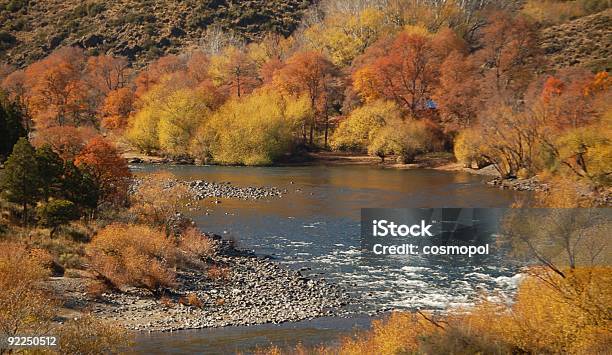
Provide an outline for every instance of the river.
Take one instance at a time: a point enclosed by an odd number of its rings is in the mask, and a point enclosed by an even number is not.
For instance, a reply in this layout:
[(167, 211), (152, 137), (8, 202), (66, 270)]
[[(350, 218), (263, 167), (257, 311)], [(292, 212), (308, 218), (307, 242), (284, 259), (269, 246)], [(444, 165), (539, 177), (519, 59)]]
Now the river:
[(411, 256), (407, 258), (389, 258), (387, 262), (375, 265), (359, 262), (360, 208), (441, 207), (507, 207), (522, 193), (492, 188), (482, 183), (486, 178), (465, 173), (430, 170), (400, 170), (361, 166), (248, 167), (190, 166), (135, 166), (137, 175), (163, 170), (171, 173), (179, 179), (227, 182), (237, 186), (272, 186), (288, 190), (284, 197), (256, 200), (238, 200), (222, 199), (220, 204), (204, 201), (204, 207), (189, 214), (203, 230), (236, 240), (239, 247), (252, 250), (258, 254), (269, 255), (287, 267), (301, 270), (310, 277), (322, 277), (343, 287), (353, 296), (365, 301), (349, 307), (354, 316), (347, 318), (325, 318), (285, 324), (198, 330), (158, 334), (142, 334), (138, 336), (134, 352), (140, 353), (231, 353), (239, 350), (245, 353), (265, 345), (291, 346), (299, 342), (306, 345), (334, 342), (341, 335), (349, 335), (367, 327), (378, 311), (386, 309), (426, 309), (441, 310), (451, 307), (469, 306), (481, 291), (493, 291), (501, 294), (511, 292), (517, 282), (516, 268), (501, 255), (495, 253), (480, 258)]

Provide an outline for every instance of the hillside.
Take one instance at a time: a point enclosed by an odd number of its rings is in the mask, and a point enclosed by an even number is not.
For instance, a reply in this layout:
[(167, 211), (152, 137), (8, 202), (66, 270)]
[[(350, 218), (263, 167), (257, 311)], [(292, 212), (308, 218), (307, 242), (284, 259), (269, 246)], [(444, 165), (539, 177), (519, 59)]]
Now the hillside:
[(556, 67), (562, 67), (578, 65), (586, 67), (590, 69), (611, 71), (612, 67), (612, 9), (611, 9), (592, 15), (580, 18), (560, 25), (547, 28), (542, 31), (542, 46), (549, 58), (551, 63)]
[(210, 26), (216, 26), (226, 33), (234, 33), (239, 37), (250, 40), (260, 37), (266, 32), (291, 33), (298, 25), (305, 10), (313, 0), (118, 0), (114, 1), (48, 0), (0, 0), (0, 60), (19, 66), (23, 66), (45, 56), (59, 46), (81, 46), (96, 52), (104, 52), (127, 57), (139, 65), (164, 53), (173, 53), (200, 44)]

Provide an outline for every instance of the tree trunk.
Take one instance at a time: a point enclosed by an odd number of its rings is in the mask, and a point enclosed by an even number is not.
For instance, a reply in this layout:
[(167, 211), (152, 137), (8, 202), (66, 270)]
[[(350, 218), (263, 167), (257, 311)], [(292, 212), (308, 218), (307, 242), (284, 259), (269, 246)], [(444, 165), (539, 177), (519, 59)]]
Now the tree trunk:
[(309, 143), (312, 147), (314, 140), (315, 122), (315, 118), (313, 118), (313, 119), (310, 126), (309, 141)]
[(326, 112), (325, 119), (325, 131), (324, 146), (326, 150), (328, 147), (328, 140), (329, 122), (329, 116)]
[(23, 226), (27, 226), (27, 222), (28, 220), (27, 216), (28, 212), (27, 206), (27, 202), (24, 202), (23, 205), (23, 211), (22, 220)]

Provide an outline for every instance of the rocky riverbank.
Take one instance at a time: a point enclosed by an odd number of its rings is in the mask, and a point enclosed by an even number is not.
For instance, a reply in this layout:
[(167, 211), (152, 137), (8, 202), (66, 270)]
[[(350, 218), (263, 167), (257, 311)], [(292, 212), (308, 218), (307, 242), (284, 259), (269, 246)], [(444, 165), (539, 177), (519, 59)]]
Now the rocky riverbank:
[[(186, 181), (175, 179), (168, 179), (163, 182), (163, 187), (168, 190), (178, 185), (182, 185), (186, 187), (191, 199), (197, 201), (210, 198), (230, 198), (248, 200), (255, 200), (267, 198), (278, 198), (288, 193), (288, 190), (272, 186), (250, 186), (242, 187), (233, 185), (231, 182), (218, 182), (198, 180)], [(132, 183), (130, 190), (132, 194), (136, 191), (146, 178), (135, 178)]]
[(145, 290), (132, 288), (116, 292), (107, 292), (94, 297), (87, 294), (83, 285), (69, 278), (56, 278), (52, 281), (57, 292), (65, 296), (64, 304), (71, 305), (72, 311), (88, 311), (99, 318), (119, 323), (132, 330), (143, 331), (171, 331), (188, 329), (289, 322), (319, 317), (339, 315), (350, 300), (343, 290), (321, 279), (308, 278), (295, 271), (283, 267), (269, 259), (234, 249), (227, 241), (218, 241), (224, 245), (206, 264), (219, 270), (215, 274), (201, 270), (186, 270), (177, 272), (178, 287), (166, 290), (161, 297)]
[(487, 182), (487, 184), (493, 186), (498, 187), (502, 189), (510, 189), (518, 191), (524, 191), (542, 192), (550, 190), (548, 184), (540, 182), (538, 178), (534, 177), (527, 179), (502, 179), (501, 177), (497, 177)]

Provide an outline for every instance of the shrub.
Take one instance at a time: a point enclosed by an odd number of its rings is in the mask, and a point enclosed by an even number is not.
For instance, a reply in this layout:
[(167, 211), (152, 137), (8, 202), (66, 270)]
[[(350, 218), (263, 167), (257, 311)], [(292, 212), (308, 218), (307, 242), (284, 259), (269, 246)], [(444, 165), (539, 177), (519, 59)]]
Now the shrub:
[(471, 168), (475, 163), (478, 168), (480, 168), (486, 165), (486, 160), (483, 156), (484, 150), (485, 148), (482, 143), (483, 136), (473, 129), (468, 129), (459, 133), (456, 138), (454, 144), (454, 152), (456, 159), (466, 167)]
[(138, 225), (113, 224), (101, 230), (92, 240), (88, 248), (90, 258), (91, 269), (106, 281), (116, 287), (132, 286), (145, 288), (155, 291), (162, 287), (171, 287), (175, 285), (175, 275), (171, 268), (175, 266), (176, 256), (175, 245), (163, 232), (146, 226)]
[[(375, 101), (352, 111), (346, 120), (341, 123), (332, 138), (331, 147), (336, 150), (343, 150), (359, 152), (365, 152), (370, 144), (372, 144), (377, 131), (390, 122), (397, 121), (401, 118), (399, 107), (394, 103), (390, 101)], [(380, 142), (374, 145), (380, 146)]]
[(214, 265), (208, 269), (207, 273), (209, 278), (215, 281), (223, 281), (228, 280), (231, 274), (231, 270), (227, 267)]
[(394, 121), (388, 124), (377, 132), (373, 141), (368, 148), (370, 154), (379, 156), (384, 155), (395, 154), (398, 158), (398, 162), (405, 163), (413, 163), (417, 155), (431, 151), (438, 145), (436, 137), (428, 124), (423, 121), (409, 120), (403, 121)]
[(50, 273), (43, 265), (49, 262), (50, 256), (42, 250), (28, 250), (25, 246), (20, 244), (2, 242), (0, 246), (0, 335), (4, 338), (33, 332), (41, 334), (51, 328), (56, 303), (47, 298), (43, 292), (35, 286)]
[(169, 183), (172, 177), (170, 174), (159, 173), (152, 175), (141, 183), (138, 187), (137, 191), (131, 197), (132, 206), (130, 210), (136, 217), (139, 222), (151, 226), (163, 228), (168, 236), (176, 232), (182, 232), (182, 230), (175, 231), (176, 223), (176, 215), (182, 207), (182, 203), (188, 196), (188, 191), (185, 185), (178, 183)]
[(183, 297), (179, 298), (179, 303), (188, 306), (192, 306), (197, 308), (201, 308), (203, 307), (203, 303), (195, 293), (190, 293), (185, 297)]
[[(515, 353), (536, 354), (569, 354), (606, 353), (612, 339), (609, 331), (610, 321), (607, 309), (611, 301), (610, 283), (610, 268), (590, 268), (576, 271), (570, 278), (563, 279), (557, 275), (554, 284), (550, 284), (537, 277), (530, 277), (521, 282), (516, 300), (513, 305), (483, 301), (473, 308), (456, 310), (443, 316), (435, 316), (421, 312), (411, 313), (396, 312), (384, 319), (373, 321), (371, 330), (354, 337), (345, 337), (337, 348), (306, 349), (304, 353), (315, 354), (507, 354)], [(559, 290), (580, 291), (572, 297), (560, 294)], [(282, 354), (278, 348), (269, 348), (265, 354)]]
[(199, 231), (197, 228), (191, 227), (184, 231), (179, 238), (179, 249), (181, 253), (182, 261), (185, 263), (200, 266), (202, 263), (202, 259), (213, 255), (215, 251), (216, 246), (213, 240)]

